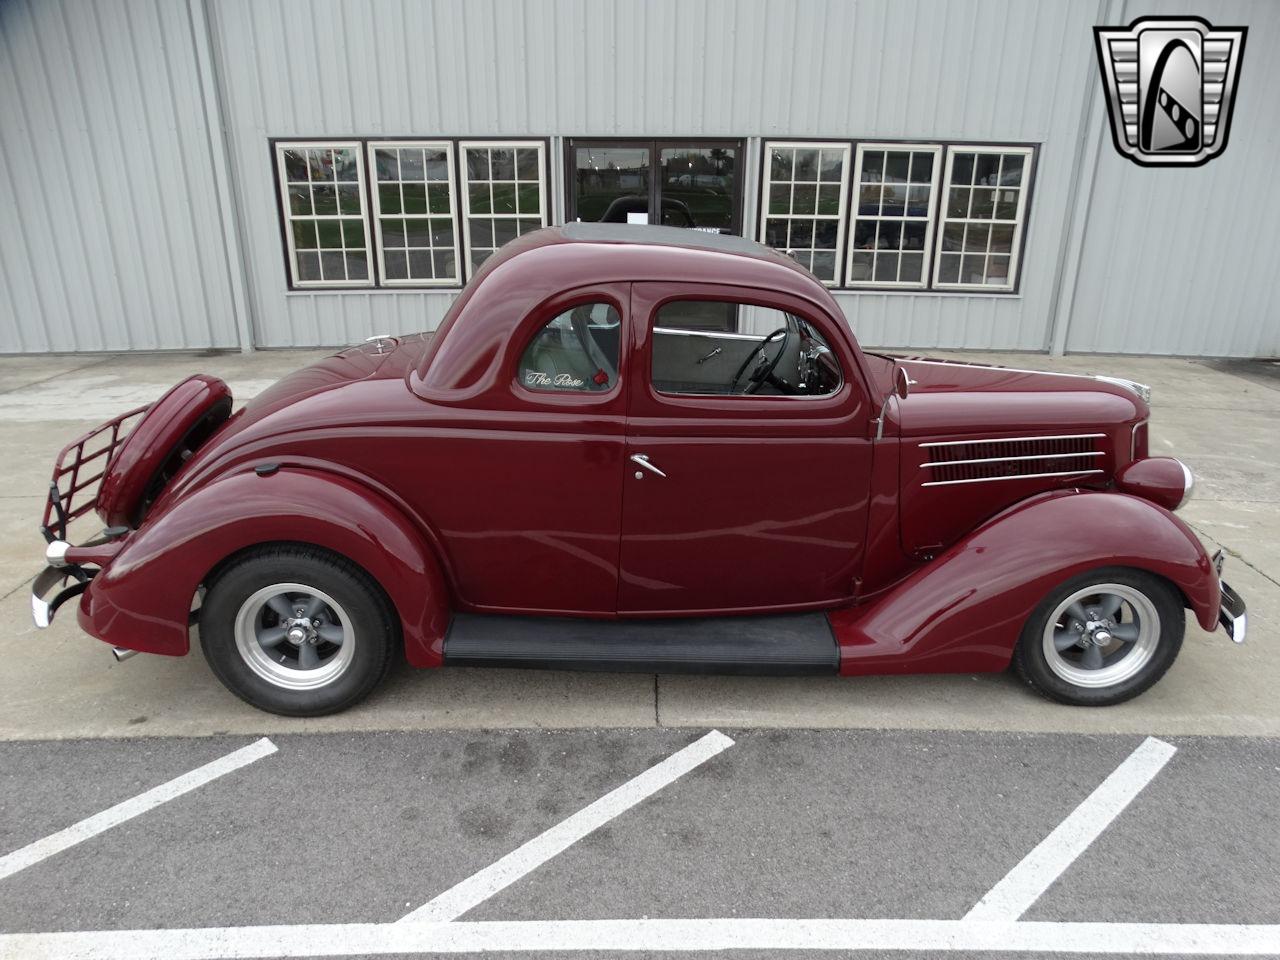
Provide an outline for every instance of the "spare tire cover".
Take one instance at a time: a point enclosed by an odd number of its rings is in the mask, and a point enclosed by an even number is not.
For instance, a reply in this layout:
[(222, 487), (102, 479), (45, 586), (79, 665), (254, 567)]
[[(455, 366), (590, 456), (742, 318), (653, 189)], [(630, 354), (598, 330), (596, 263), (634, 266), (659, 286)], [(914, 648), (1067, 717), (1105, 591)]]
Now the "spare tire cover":
[(232, 395), (226, 383), (219, 378), (200, 374), (179, 382), (154, 403), (113, 456), (100, 485), (96, 506), (98, 514), (108, 526), (133, 526), (137, 521), (152, 481), (182, 443), (198, 428), (209, 428), (226, 419), (230, 414)]

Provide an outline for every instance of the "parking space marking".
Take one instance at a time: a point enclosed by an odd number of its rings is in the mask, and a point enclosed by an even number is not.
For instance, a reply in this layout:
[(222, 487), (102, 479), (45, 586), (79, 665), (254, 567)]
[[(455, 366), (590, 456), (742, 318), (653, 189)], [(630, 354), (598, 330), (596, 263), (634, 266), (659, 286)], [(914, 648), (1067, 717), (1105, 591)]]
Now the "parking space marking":
[[(1020, 862), (986, 894), (965, 916), (965, 921), (1014, 921), (1021, 917), (1114, 820), (1163, 768), (1176, 751), (1176, 747), (1155, 738), (1149, 737)], [(1280, 943), (1273, 942), (1272, 949), (1280, 949)]]
[(0, 881), (50, 857), (238, 769), (276, 752), (277, 748), (269, 738), (262, 739), (142, 793), (6, 855), (0, 858)]
[(0, 935), (0, 960), (192, 960), (323, 957), (457, 953), (577, 951), (624, 952), (759, 950), (837, 950), (960, 951), (1008, 953), (1086, 953), (1093, 954), (1274, 956), (1280, 947), (1280, 925), (1047, 922), (719, 918), (715, 919), (660, 919), (331, 924)]
[(454, 920), (521, 878), (586, 836), (729, 747), (735, 741), (714, 730), (605, 795), (472, 876), (401, 918), (400, 923)]

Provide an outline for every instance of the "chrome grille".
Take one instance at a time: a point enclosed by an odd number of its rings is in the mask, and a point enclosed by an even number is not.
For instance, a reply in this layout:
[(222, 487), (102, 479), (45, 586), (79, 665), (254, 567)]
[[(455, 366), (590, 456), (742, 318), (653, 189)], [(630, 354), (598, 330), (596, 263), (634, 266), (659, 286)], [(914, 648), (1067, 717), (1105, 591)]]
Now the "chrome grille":
[(927, 460), (921, 466), (930, 470), (924, 486), (933, 486), (1028, 478), (1102, 474), (1101, 461), (1103, 453), (1098, 447), (1103, 434), (1074, 435), (948, 441), (920, 444)]

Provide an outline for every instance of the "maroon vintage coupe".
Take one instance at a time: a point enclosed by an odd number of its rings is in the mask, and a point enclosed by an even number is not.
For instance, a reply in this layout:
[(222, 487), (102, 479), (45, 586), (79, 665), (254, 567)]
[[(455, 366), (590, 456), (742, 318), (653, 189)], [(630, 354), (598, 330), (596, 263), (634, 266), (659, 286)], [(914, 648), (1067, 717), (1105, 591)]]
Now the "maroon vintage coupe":
[[(44, 521), (49, 566), (35, 581), (32, 612), (40, 626), (77, 594), (81, 627), (125, 656), (135, 651), (185, 655), (193, 623), (212, 671), (238, 696), (266, 710), (295, 715), (325, 714), (355, 704), (380, 682), (401, 647), (411, 664), (784, 674), (1016, 671), (1030, 686), (1060, 701), (1092, 705), (1117, 703), (1150, 687), (1176, 659), (1188, 607), (1201, 626), (1244, 640), (1246, 608), (1176, 511), (1191, 491), (1191, 473), (1176, 459), (1148, 456), (1146, 388), (1129, 381), (863, 353), (830, 293), (789, 258), (751, 241), (662, 227), (574, 223), (521, 237), (487, 261), (434, 334), (378, 338), (293, 373), (233, 413), (229, 388), (213, 376), (189, 377), (152, 405), (115, 419), (68, 446), (58, 459)], [(95, 510), (108, 529), (83, 545), (70, 545), (68, 527)]]

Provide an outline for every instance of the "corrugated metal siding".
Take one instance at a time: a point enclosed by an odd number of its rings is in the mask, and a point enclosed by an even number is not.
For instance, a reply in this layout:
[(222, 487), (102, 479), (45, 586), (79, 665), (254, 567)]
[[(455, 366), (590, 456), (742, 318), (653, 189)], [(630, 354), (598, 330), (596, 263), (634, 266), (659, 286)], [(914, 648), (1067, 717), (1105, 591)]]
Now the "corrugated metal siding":
[(0, 212), (0, 353), (236, 346), (237, 340), (213, 177), (187, 5), (159, 0), (98, 0), (94, 3), (6, 0), (0, 4)]
[[(1067, 344), (1068, 350), (1186, 355), (1280, 356), (1280, 286), (1274, 281), (1280, 244), (1280, 180), (1274, 172), (1280, 152), (1280, 58), (1280, 3), (1261, 0), (1252, 3), (1222, 2), (1205, 11), (1215, 24), (1249, 26), (1227, 150), (1204, 167), (1185, 169), (1143, 169), (1118, 155), (1108, 135), (1102, 143)], [(1146, 15), (1186, 15), (1185, 7), (1169, 3), (1130, 3), (1125, 8), (1125, 22)]]
[[(1185, 14), (1174, 0), (1062, 3), (1057, 0), (716, 0), (695, 4), (673, 0), (300, 0), (291, 4), (188, 0), (207, 7), (257, 345), (331, 344), (436, 326), (452, 299), (449, 291), (287, 292), (269, 136), (551, 136), (552, 183), (560, 181), (562, 136), (732, 136), (749, 138), (745, 184), (746, 231), (755, 235), (760, 141), (769, 137), (1031, 142), (1040, 147), (1019, 295), (836, 293), (861, 339), (871, 345), (1039, 350), (1047, 347), (1087, 96), (1097, 96), (1091, 26), (1119, 5), (1125, 22), (1145, 13)], [(233, 299), (189, 4), (164, 0), (0, 0), (0, 352), (237, 346)], [(1099, 149), (1071, 317), (1057, 317), (1069, 350), (1242, 355), (1280, 355), (1280, 302), (1269, 263), (1280, 236), (1280, 186), (1273, 174), (1280, 93), (1280, 3), (1234, 0), (1204, 11), (1217, 23), (1247, 22), (1251, 29), (1229, 149), (1208, 166), (1192, 170), (1142, 170), (1116, 155), (1106, 135)], [(563, 219), (563, 197), (553, 188), (552, 219)]]
[(840, 295), (861, 338), (875, 344), (1044, 349), (1081, 109), (1094, 70), (1091, 31), (1098, 4), (988, 0), (948, 2), (885, 0), (717, 0), (696, 4), (674, 0), (469, 0), (275, 3), (225, 0), (211, 6), (260, 343), (268, 346), (343, 342), (379, 332), (399, 332), (435, 326), (450, 299), (442, 293), (297, 294), (287, 292), (268, 137), (377, 135), (850, 137), (1032, 142), (1042, 144), (1019, 297)]

